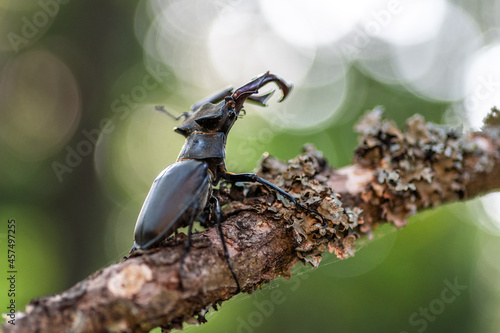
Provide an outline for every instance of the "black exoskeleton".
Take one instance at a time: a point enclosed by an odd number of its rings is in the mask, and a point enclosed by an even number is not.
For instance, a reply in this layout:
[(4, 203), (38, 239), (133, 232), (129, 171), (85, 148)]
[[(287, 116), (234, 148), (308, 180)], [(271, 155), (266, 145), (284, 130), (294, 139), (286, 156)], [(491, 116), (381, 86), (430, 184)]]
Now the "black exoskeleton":
[[(176, 162), (162, 171), (154, 181), (141, 210), (135, 228), (135, 242), (132, 250), (150, 248), (156, 246), (179, 228), (189, 226), (185, 253), (181, 261), (181, 272), (184, 260), (189, 250), (193, 224), (207, 206), (211, 207), (222, 243), (227, 262), (236, 282), (237, 290), (240, 291), (240, 284), (231, 264), (220, 224), (221, 214), (220, 206), (216, 197), (212, 195), (212, 189), (222, 179), (228, 182), (258, 182), (279, 193), (299, 207), (321, 217), (319, 213), (300, 204), (289, 194), (271, 183), (251, 173), (237, 174), (227, 172), (225, 164), (225, 148), (228, 134), (241, 112), (244, 101), (248, 100), (263, 106), (272, 93), (256, 96), (258, 89), (270, 82), (274, 82), (284, 92), (280, 102), (286, 98), (293, 87), (276, 75), (266, 72), (233, 92), (232, 88), (227, 88), (193, 105), (190, 111), (174, 119), (185, 118), (182, 124), (174, 130), (187, 138)], [(173, 117), (161, 107), (156, 108)]]

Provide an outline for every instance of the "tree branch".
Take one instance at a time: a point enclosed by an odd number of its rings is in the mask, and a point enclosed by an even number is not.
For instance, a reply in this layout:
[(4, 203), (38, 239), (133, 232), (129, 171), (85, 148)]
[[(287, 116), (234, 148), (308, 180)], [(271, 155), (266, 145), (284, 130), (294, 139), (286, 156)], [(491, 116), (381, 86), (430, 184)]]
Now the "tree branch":
[[(221, 202), (226, 204), (223, 230), (232, 263), (242, 289), (247, 292), (279, 276), (289, 277), (293, 266), (300, 260), (318, 266), (323, 251), (335, 252), (339, 258), (346, 258), (355, 253), (355, 240), (360, 237), (369, 237), (376, 224), (392, 221), (398, 228), (405, 224), (407, 218), (421, 210), (500, 189), (500, 118), (498, 110), (493, 110), (482, 131), (464, 135), (449, 128), (426, 123), (419, 115), (409, 119), (404, 133), (390, 121), (381, 121), (381, 111), (375, 110), (366, 115), (355, 128), (362, 135), (352, 165), (336, 170), (328, 167), (320, 152), (307, 145), (303, 154), (285, 164), (267, 155), (260, 161), (259, 174), (294, 194), (298, 200), (321, 213), (327, 220), (327, 226), (316, 216), (283, 204), (258, 184), (242, 187), (221, 188), (219, 195)], [(193, 235), (192, 246), (183, 269), (179, 274), (179, 262), (184, 250), (186, 235), (180, 234), (153, 250), (136, 252), (127, 259), (103, 269), (61, 294), (33, 300), (27, 307), (24, 314), (16, 313), (16, 325), (4, 324), (3, 332), (84, 332), (126, 331), (145, 332), (159, 326), (168, 329), (180, 327), (183, 322), (203, 322), (207, 310), (234, 296), (237, 288), (224, 257), (220, 239), (214, 227)], [(180, 290), (180, 275), (185, 288)]]

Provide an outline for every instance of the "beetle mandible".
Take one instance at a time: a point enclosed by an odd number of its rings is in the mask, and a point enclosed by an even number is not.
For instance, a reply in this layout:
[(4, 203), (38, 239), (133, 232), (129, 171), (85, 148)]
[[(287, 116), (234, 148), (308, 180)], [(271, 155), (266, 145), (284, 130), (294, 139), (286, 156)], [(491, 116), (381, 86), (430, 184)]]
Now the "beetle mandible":
[[(308, 211), (322, 218), (321, 214), (300, 204), (288, 193), (264, 179), (250, 173), (235, 174), (227, 171), (225, 164), (225, 148), (228, 134), (243, 108), (243, 103), (248, 100), (265, 107), (266, 102), (273, 92), (260, 96), (255, 96), (260, 88), (273, 81), (284, 94), (279, 102), (283, 101), (289, 94), (293, 86), (277, 76), (268, 71), (234, 91), (229, 87), (193, 105), (190, 112), (186, 112), (174, 119), (184, 118), (183, 123), (173, 130), (186, 137), (185, 143), (175, 163), (163, 170), (154, 181), (139, 214), (134, 231), (134, 246), (131, 251), (152, 248), (171, 235), (179, 228), (188, 226), (188, 236), (184, 253), (181, 262), (180, 269), (189, 250), (193, 224), (207, 206), (212, 208), (226, 259), (239, 291), (241, 286), (231, 265), (220, 222), (221, 210), (217, 198), (212, 195), (212, 188), (218, 184), (221, 179), (231, 183), (242, 182), (257, 182), (278, 193), (303, 210)], [(172, 116), (161, 107), (156, 108)]]

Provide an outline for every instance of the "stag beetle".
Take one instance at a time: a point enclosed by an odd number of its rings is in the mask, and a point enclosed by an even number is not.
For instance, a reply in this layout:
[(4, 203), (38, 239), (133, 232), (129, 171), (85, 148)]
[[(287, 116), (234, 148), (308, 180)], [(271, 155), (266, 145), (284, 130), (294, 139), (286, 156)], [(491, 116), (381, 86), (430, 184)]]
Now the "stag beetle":
[(252, 96), (258, 93), (258, 89), (273, 81), (281, 90), (283, 95), (279, 102), (283, 101), (289, 94), (293, 86), (274, 74), (266, 72), (234, 91), (229, 87), (193, 105), (190, 112), (186, 112), (177, 118), (172, 116), (162, 107), (156, 108), (177, 120), (184, 116), (184, 122), (173, 130), (186, 137), (185, 143), (175, 163), (163, 170), (156, 178), (147, 196), (137, 219), (134, 234), (134, 246), (131, 251), (138, 249), (147, 249), (155, 246), (171, 235), (179, 228), (188, 226), (188, 235), (184, 255), (181, 260), (181, 269), (190, 246), (193, 223), (208, 206), (213, 213), (226, 259), (239, 291), (240, 285), (231, 265), (220, 222), (221, 218), (221, 210), (217, 198), (212, 195), (212, 188), (218, 184), (221, 179), (231, 183), (242, 182), (257, 182), (278, 193), (302, 209), (321, 216), (319, 213), (299, 204), (289, 193), (252, 173), (235, 174), (227, 171), (225, 164), (225, 149), (228, 133), (242, 111), (243, 104), (247, 99), (261, 106), (266, 106), (266, 102), (273, 92), (259, 96)]

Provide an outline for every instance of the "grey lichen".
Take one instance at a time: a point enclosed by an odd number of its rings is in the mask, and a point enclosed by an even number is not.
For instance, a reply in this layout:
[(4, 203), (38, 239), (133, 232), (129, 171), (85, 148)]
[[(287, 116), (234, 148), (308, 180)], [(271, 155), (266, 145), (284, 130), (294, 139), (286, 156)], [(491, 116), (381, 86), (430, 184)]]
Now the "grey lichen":
[(359, 237), (356, 227), (363, 222), (360, 209), (352, 210), (344, 210), (339, 197), (331, 187), (327, 185), (326, 162), (322, 154), (311, 145), (305, 145), (303, 154), (285, 163), (280, 161), (273, 157), (266, 155), (262, 158), (257, 174), (291, 193), (298, 202), (316, 211), (324, 217), (324, 222), (320, 216), (309, 211), (284, 207), (281, 201), (273, 201), (269, 210), (277, 216), (290, 222), (296, 244), (297, 255), (302, 260), (309, 263), (315, 267), (319, 265), (323, 252), (327, 250), (336, 254), (341, 260), (355, 254), (355, 239)]
[[(392, 121), (382, 120), (382, 109), (378, 108), (366, 114), (362, 120), (356, 125), (356, 130), (361, 134), (360, 144), (355, 153), (355, 163), (373, 168), (377, 181), (370, 184), (362, 197), (372, 205), (381, 207), (385, 219), (392, 221), (399, 227), (404, 226), (408, 217), (415, 214), (419, 209), (436, 206), (445, 199), (450, 200), (463, 199), (465, 194), (464, 175), (464, 154), (473, 154), (477, 149), (476, 145), (470, 144), (460, 130), (425, 122), (422, 116), (416, 114), (407, 121), (405, 131), (400, 130)], [(485, 170), (490, 168), (487, 157), (484, 162), (478, 164)]]

